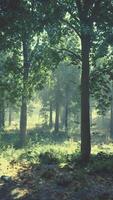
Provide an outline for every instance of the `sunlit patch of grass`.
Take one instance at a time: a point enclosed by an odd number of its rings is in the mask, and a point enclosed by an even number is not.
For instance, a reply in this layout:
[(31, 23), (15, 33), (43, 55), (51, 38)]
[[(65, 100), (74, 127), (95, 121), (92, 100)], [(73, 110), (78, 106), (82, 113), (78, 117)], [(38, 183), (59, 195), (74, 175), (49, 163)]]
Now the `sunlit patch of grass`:
[[(6, 174), (9, 168), (9, 163), (6, 159), (0, 158), (0, 176), (3, 176), (1, 175)], [(8, 173), (7, 175), (9, 175)]]
[(12, 195), (13, 199), (17, 200), (15, 199), (19, 199), (27, 195), (29, 192), (27, 189), (21, 188), (16, 188), (11, 191), (11, 197)]
[(42, 152), (43, 154), (47, 152), (53, 153), (57, 158), (58, 158), (60, 162), (64, 162), (64, 160), (66, 160), (67, 155), (72, 155), (70, 154), (78, 153), (79, 151), (79, 144), (76, 142), (69, 140), (70, 141), (66, 141), (61, 144), (54, 143), (52, 144), (35, 144), (30, 147), (30, 146), (27, 148), (26, 149), (20, 156), (20, 160), (22, 160), (35, 163), (39, 162), (39, 156)]
[[(71, 138), (70, 140), (62, 131), (59, 135), (54, 135), (54, 133), (46, 132), (45, 133), (40, 129), (38, 133), (37, 132), (35, 131), (39, 129), (37, 129), (32, 133), (31, 131), (31, 134), (28, 139), (28, 143), (26, 147), (21, 149), (16, 149), (14, 148), (15, 144), (15, 142), (17, 139), (18, 133), (17, 135), (12, 133), (12, 135), (9, 134), (8, 134), (8, 138), (5, 135), (6, 139), (6, 140), (4, 144), (0, 150), (0, 175), (16, 176), (16, 175), (20, 169), (21, 163), (28, 163), (26, 164), (33, 163), (40, 163), (39, 156), (42, 153), (49, 152), (54, 154), (52, 155), (59, 159), (60, 164), (65, 163), (69, 156), (70, 161), (72, 157), (80, 154), (80, 141), (78, 141), (78, 142)], [(113, 142), (112, 144), (111, 140), (109, 144), (102, 143), (97, 145), (92, 145), (92, 154), (95, 155), (101, 152), (108, 154), (112, 154), (113, 152)], [(10, 142), (9, 145), (6, 144), (10, 139), (13, 140), (13, 146)], [(36, 133), (37, 133), (37, 139), (35, 141), (36, 134)], [(33, 134), (34, 140), (31, 137)], [(10, 138), (9, 139), (9, 135), (12, 137)], [(4, 137), (1, 139), (4, 140)]]
[(14, 178), (17, 176), (18, 172), (21, 168), (21, 165), (19, 163), (15, 163), (15, 165), (10, 164), (10, 163), (7, 159), (1, 158), (0, 159), (0, 176), (4, 176), (2, 175), (8, 176)]
[(79, 144), (76, 142), (72, 140), (67, 140), (63, 142), (61, 143), (63, 144), (55, 143), (51, 144), (41, 143), (42, 144), (38, 143), (33, 144), (29, 143), (27, 144), (29, 145), (22, 149), (17, 149), (16, 151), (14, 147), (9, 145), (7, 148), (1, 149), (0, 154), (0, 176), (5, 175), (11, 176), (15, 177), (20, 169), (21, 165), (21, 163), (35, 163), (39, 162), (39, 156), (43, 151), (43, 153), (48, 152), (52, 152), (58, 158), (61, 163), (65, 161), (66, 160), (66, 156), (69, 155), (79, 152)]
[(96, 154), (100, 152), (105, 152), (103, 153), (109, 154), (113, 153), (113, 143), (106, 144), (102, 143), (104, 144), (97, 145), (93, 145), (92, 148), (92, 154)]
[(40, 152), (43, 151), (45, 152), (46, 151), (52, 150), (56, 152), (59, 152), (63, 154), (70, 154), (76, 152), (74, 151), (78, 151), (78, 143), (73, 141), (74, 142), (70, 141), (64, 141), (64, 143), (60, 144), (50, 144), (46, 145), (46, 144), (41, 146), (40, 144), (39, 149)]
[(25, 150), (23, 149), (19, 150), (15, 150), (13, 146), (8, 146), (5, 150), (5, 148), (0, 150), (0, 176), (4, 175), (13, 177), (17, 177), (16, 176), (21, 167), (21, 163), (18, 162), (18, 160), (20, 156)]

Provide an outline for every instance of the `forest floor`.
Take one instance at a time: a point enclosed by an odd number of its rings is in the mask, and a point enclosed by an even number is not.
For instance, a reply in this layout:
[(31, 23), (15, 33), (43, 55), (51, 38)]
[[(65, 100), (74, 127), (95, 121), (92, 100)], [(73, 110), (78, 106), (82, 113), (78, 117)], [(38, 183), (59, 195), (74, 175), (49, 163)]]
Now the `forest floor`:
[[(45, 138), (45, 133), (37, 136), (38, 143), (34, 144), (34, 142), (30, 141), (28, 146), (24, 149), (18, 149), (15, 147), (7, 146), (7, 149), (3, 148), (1, 151), (0, 162), (0, 200), (66, 200), (112, 200), (113, 198), (113, 144), (109, 143), (105, 144), (105, 142), (97, 145), (93, 145), (92, 156), (89, 163), (85, 165), (80, 161), (79, 152), (79, 143), (62, 134), (59, 142), (59, 134), (58, 137), (50, 135)], [(10, 136), (3, 136), (4, 141), (5, 141), (4, 137), (9, 137), (7, 141), (10, 141), (11, 133)], [(13, 141), (14, 143), (14, 136)]]

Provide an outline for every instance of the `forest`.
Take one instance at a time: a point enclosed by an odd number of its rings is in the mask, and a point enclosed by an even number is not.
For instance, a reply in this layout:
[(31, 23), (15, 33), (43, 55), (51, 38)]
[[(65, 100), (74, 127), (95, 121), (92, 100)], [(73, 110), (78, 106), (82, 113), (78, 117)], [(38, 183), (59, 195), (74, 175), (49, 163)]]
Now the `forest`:
[(113, 43), (113, 0), (0, 0), (0, 200), (113, 200)]

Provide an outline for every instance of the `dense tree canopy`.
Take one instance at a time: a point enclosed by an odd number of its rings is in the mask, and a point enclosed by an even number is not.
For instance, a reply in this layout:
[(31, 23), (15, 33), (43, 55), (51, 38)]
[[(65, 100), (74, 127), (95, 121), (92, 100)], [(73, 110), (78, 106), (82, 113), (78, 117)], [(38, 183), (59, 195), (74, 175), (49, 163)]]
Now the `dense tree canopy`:
[[(112, 1), (108, 0), (103, 1), (97, 0), (93, 0), (89, 1), (85, 0), (70, 0), (59, 0), (55, 1), (47, 0), (42, 1), (38, 0), (21, 1), (15, 0), (17, 1), (8, 0), (4, 1), (0, 0), (0, 26), (1, 30), (0, 34), (1, 50), (0, 70), (1, 82), (1, 93), (4, 93), (4, 98), (6, 102), (8, 101), (15, 104), (19, 101), (20, 107), (20, 138), (22, 145), (25, 143), (27, 130), (27, 107), (29, 101), (36, 92), (45, 88), (46, 99), (44, 96), (44, 92), (41, 93), (43, 102), (47, 107), (49, 103), (51, 112), (50, 115), (50, 126), (51, 128), (53, 123), (52, 116), (52, 111), (56, 112), (55, 125), (55, 131), (59, 132), (59, 121), (64, 120), (65, 130), (68, 130), (68, 113), (73, 109), (77, 110), (72, 106), (77, 104), (81, 113), (81, 121), (79, 113), (79, 122), (81, 122), (81, 155), (83, 160), (88, 160), (90, 156), (91, 148), (90, 117), (90, 93), (95, 99), (97, 107), (100, 113), (104, 113), (111, 103), (112, 95), (112, 47), (111, 42), (113, 38), (112, 31), (112, 12), (113, 6)], [(60, 114), (60, 107), (64, 110), (64, 114)], [(81, 106), (80, 103), (80, 94), (81, 96)], [(1, 97), (1, 102), (3, 101)]]

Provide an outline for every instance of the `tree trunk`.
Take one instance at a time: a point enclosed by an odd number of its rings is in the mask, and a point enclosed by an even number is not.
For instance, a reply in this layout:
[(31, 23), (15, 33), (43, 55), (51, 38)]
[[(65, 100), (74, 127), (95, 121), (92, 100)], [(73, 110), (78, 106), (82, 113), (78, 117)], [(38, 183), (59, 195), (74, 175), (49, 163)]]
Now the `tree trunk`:
[(61, 125), (61, 128), (64, 129), (65, 125), (65, 106), (63, 107), (61, 107), (60, 112)]
[(66, 92), (65, 106), (65, 132), (69, 131), (68, 130), (68, 89)]
[(56, 133), (59, 132), (59, 104), (57, 100), (56, 105), (56, 110), (55, 123), (55, 131)]
[(22, 147), (24, 145), (26, 141), (27, 127), (27, 98), (28, 94), (27, 89), (28, 77), (30, 65), (29, 58), (29, 50), (28, 45), (29, 47), (28, 42), (29, 42), (28, 40), (27, 33), (24, 33), (23, 40), (23, 84), (22, 99), (21, 104), (20, 119), (20, 143)]
[(2, 105), (2, 107), (0, 109), (0, 129), (3, 129), (5, 125), (5, 112), (4, 105)]
[(90, 123), (92, 127), (93, 121), (92, 112), (93, 112), (91, 104), (90, 105)]
[(110, 126), (110, 138), (113, 139), (113, 82), (112, 84), (112, 92), (111, 97), (112, 95), (111, 106), (111, 113)]
[(2, 126), (4, 129), (5, 125), (5, 103), (3, 101), (2, 114)]
[(20, 122), (20, 142), (22, 146), (24, 145), (26, 140), (27, 126), (27, 100), (25, 96), (23, 94), (22, 96), (22, 103), (21, 107)]
[(9, 126), (11, 126), (12, 120), (12, 109), (10, 105), (9, 107)]
[(3, 129), (5, 125), (5, 108), (4, 97), (4, 93), (5, 92), (1, 91), (1, 95), (0, 96), (1, 96), (0, 107), (0, 129)]
[(89, 99), (90, 95), (89, 94), (89, 61), (90, 43), (90, 39), (88, 35), (85, 34), (81, 36), (82, 55), (82, 67), (81, 84), (81, 157), (83, 161), (87, 162), (89, 160), (91, 149), (90, 129), (90, 117), (89, 110), (90, 112)]
[(53, 117), (52, 106), (52, 102), (50, 100), (50, 113), (49, 120), (49, 124), (50, 130), (53, 126)]
[(65, 132), (69, 131), (68, 130), (68, 104), (66, 102), (65, 109)]

